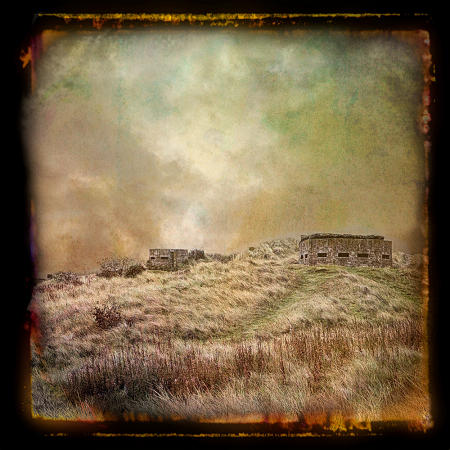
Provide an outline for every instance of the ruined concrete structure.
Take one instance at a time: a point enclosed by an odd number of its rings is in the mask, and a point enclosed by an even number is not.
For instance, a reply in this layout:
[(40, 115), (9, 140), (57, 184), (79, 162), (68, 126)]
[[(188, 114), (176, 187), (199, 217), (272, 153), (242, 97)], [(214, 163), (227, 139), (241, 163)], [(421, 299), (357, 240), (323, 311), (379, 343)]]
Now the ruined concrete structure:
[(377, 267), (392, 266), (392, 241), (385, 241), (383, 236), (375, 235), (361, 235), (318, 233), (314, 234), (301, 236), (299, 248), (300, 252), (299, 260), (299, 264), (314, 265), (331, 264), (349, 266), (368, 266)]
[(149, 259), (147, 262), (147, 267), (151, 269), (173, 270), (184, 264), (188, 262), (188, 249), (149, 249)]
[(192, 260), (196, 260), (205, 258), (204, 251), (196, 249), (188, 251), (187, 249), (149, 249), (149, 259), (146, 266), (150, 269), (171, 270), (175, 270)]

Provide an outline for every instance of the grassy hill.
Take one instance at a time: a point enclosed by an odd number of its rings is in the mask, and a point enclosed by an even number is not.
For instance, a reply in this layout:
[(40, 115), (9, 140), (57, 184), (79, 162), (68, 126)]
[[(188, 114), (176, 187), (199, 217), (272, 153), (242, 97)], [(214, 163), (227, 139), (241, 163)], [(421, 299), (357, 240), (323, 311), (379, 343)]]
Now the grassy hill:
[(34, 413), (41, 416), (67, 418), (106, 418), (138, 413), (143, 417), (185, 417), (206, 420), (240, 420), (278, 415), (295, 420), (308, 414), (339, 413), (361, 420), (402, 419), (423, 419), (428, 409), (423, 357), (422, 276), (418, 259), (397, 254), (394, 268), (320, 266), (310, 267), (296, 264), (298, 240), (290, 239), (264, 243), (227, 261), (214, 258), (196, 262), (176, 272), (144, 271), (133, 278), (117, 277), (106, 279), (93, 274), (63, 282), (47, 280), (36, 287), (30, 307), (37, 319), (33, 336), (32, 379)]

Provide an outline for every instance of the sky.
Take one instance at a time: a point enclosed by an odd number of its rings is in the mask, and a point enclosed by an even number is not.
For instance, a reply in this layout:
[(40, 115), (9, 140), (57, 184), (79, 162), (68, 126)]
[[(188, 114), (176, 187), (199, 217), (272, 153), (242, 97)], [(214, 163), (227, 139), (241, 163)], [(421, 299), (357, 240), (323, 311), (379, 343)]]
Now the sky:
[(23, 103), (23, 127), (28, 156), (38, 272), (47, 273), (63, 270), (80, 271), (94, 270), (101, 259), (114, 255), (146, 259), (149, 248), (202, 248), (207, 252), (231, 253), (268, 240), (318, 232), (380, 234), (393, 241), (393, 251), (421, 252), (424, 244), (425, 155), (420, 123), (424, 87), (423, 34), (415, 32), (275, 31), (240, 29), (187, 29), (166, 27), (127, 31), (68, 32), (49, 39), (35, 66), (35, 84)]

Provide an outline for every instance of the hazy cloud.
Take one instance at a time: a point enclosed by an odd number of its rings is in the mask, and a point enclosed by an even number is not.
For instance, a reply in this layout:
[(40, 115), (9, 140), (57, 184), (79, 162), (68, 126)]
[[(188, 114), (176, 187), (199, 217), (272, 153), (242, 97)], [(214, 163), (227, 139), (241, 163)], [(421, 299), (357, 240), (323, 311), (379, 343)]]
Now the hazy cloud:
[(83, 270), (95, 267), (99, 259), (111, 253), (145, 257), (149, 247), (203, 247), (206, 251), (233, 252), (262, 240), (316, 231), (333, 232), (378, 233), (394, 240), (394, 249), (419, 252), (423, 244), (424, 142), (418, 128), (423, 82), (422, 61), (412, 31), (406, 40), (394, 34), (305, 32), (300, 34), (251, 32), (244, 30), (162, 30), (164, 31), (73, 33), (54, 40), (37, 63), (37, 87), (24, 104), (24, 128), (28, 141), (33, 200), (36, 213), (39, 270)]

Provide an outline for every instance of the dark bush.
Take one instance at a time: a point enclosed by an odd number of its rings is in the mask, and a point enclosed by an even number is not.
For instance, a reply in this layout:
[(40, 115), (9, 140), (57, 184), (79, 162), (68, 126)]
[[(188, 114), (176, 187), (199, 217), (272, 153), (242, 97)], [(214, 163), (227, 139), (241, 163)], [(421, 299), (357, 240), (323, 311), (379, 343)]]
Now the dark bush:
[(47, 278), (55, 282), (60, 283), (77, 285), (81, 285), (82, 283), (79, 276), (75, 273), (71, 272), (64, 272), (60, 271), (62, 272), (57, 272), (53, 274), (48, 274)]
[(206, 254), (206, 259), (211, 260), (218, 261), (224, 263), (226, 263), (232, 261), (236, 255), (236, 254), (225, 255), (217, 253), (210, 253)]
[(134, 277), (146, 269), (140, 264), (132, 264), (124, 270), (124, 276), (127, 277)]
[(94, 308), (93, 315), (96, 323), (100, 328), (104, 329), (108, 329), (113, 327), (120, 323), (122, 319), (122, 315), (120, 311), (118, 306), (113, 304), (108, 304), (103, 306), (97, 306)]
[(140, 273), (145, 269), (143, 265), (137, 261), (129, 258), (123, 257), (104, 258), (100, 263), (100, 271), (96, 274), (99, 276), (109, 278), (117, 276), (132, 277), (136, 276)]

